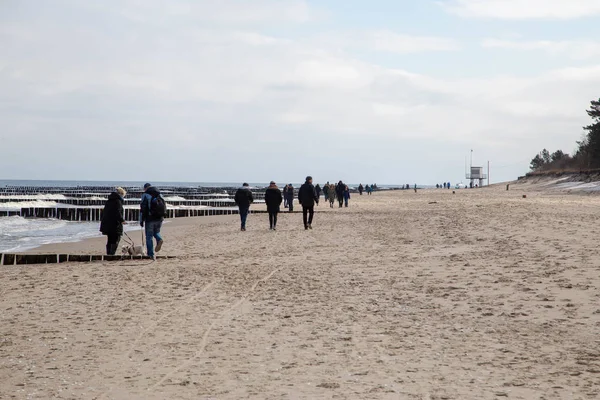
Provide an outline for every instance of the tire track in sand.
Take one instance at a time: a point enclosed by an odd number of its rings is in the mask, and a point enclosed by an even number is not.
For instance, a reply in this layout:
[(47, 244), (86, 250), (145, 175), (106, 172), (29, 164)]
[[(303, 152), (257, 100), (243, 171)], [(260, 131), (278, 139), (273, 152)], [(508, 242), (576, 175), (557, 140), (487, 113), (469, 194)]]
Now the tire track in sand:
[(282, 269), (281, 266), (255, 282), (249, 290), (236, 302), (212, 322), (205, 332), (200, 343), (200, 347), (196, 353), (186, 361), (176, 367), (168, 373), (155, 384), (148, 389), (149, 392), (155, 390), (176, 373), (187, 366), (193, 363), (204, 351), (208, 343), (208, 339), (212, 331), (218, 323), (222, 321), (237, 308), (241, 306), (254, 291), (255, 291), (259, 284), (266, 282), (274, 275)]
[(213, 281), (205, 286), (198, 292), (192, 296), (182, 305), (161, 316), (161, 317), (152, 324), (143, 330), (138, 336), (125, 355), (128, 360), (138, 344), (145, 335), (149, 332), (155, 329), (161, 322), (177, 312), (188, 305), (194, 301), (203, 294), (209, 290), (215, 285), (216, 281)]

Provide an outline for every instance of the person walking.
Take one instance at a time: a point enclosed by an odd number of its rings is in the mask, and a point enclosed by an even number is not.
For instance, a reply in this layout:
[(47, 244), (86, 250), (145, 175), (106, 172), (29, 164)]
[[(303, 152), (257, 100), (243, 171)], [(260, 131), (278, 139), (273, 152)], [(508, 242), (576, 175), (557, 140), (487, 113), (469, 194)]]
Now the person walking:
[(334, 204), (336, 199), (336, 196), (335, 185), (331, 184), (328, 184), (328, 194), (329, 192), (328, 199), (330, 204), (330, 208), (334, 208)]
[(321, 194), (322, 190), (319, 184), (317, 184), (315, 188), (316, 194), (319, 199), (320, 199)]
[(288, 196), (288, 185), (286, 185), (283, 190), (284, 208), (288, 208), (288, 202), (287, 204)]
[(362, 196), (364, 189), (363, 185), (361, 184), (363, 183), (361, 183), (358, 188), (359, 194), (361, 196)]
[(325, 202), (327, 202), (329, 199), (329, 181), (324, 185), (323, 190)]
[(247, 219), (249, 212), (250, 206), (254, 201), (253, 195), (251, 191), (248, 183), (244, 183), (242, 187), (238, 189), (234, 197), (235, 203), (238, 206), (241, 223), (241, 231), (246, 231), (246, 225)]
[(344, 195), (345, 188), (345, 184), (340, 180), (336, 187), (336, 196), (338, 200), (339, 205), (339, 209), (343, 207)]
[(312, 229), (312, 223), (314, 215), (314, 210), (315, 202), (318, 206), (319, 200), (317, 196), (315, 188), (312, 183), (312, 177), (308, 176), (299, 191), (298, 196), (299, 201), (303, 208), (303, 219), (305, 230)]
[(106, 253), (108, 255), (115, 255), (120, 241), (123, 234), (123, 224), (125, 224), (124, 215), (124, 197), (126, 196), (126, 192), (123, 188), (119, 187), (110, 194), (105, 204), (100, 225), (100, 230), (103, 235), (107, 236)]
[(147, 255), (153, 259), (155, 255), (154, 240), (156, 240), (156, 252), (160, 251), (164, 243), (162, 236), (160, 233), (163, 221), (166, 214), (166, 204), (159, 190), (147, 182), (144, 186), (144, 193), (141, 200), (140, 225), (145, 228), (147, 251)]
[(267, 207), (268, 215), (269, 213), (270, 230), (276, 230), (278, 213), (280, 212), (280, 206), (282, 202), (282, 194), (274, 181), (271, 181), (270, 184), (265, 193), (265, 202)]
[(344, 193), (344, 197), (345, 207), (348, 207), (349, 203), (350, 195), (350, 190), (348, 186), (346, 184), (345, 186)]
[(290, 183), (288, 186), (287, 198), (288, 208), (290, 213), (294, 212), (293, 211), (293, 207), (295, 192), (295, 190), (292, 184)]

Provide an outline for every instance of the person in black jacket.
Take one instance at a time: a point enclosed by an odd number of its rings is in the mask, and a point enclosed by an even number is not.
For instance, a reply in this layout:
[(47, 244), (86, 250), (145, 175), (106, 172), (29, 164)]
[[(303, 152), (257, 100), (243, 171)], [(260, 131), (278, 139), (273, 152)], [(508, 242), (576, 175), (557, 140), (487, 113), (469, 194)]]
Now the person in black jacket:
[(234, 199), (236, 204), (239, 208), (239, 212), (241, 221), (241, 231), (246, 231), (246, 225), (247, 217), (249, 212), (250, 206), (254, 201), (253, 195), (251, 191), (248, 183), (244, 183), (242, 187), (238, 189), (235, 195)]
[(277, 220), (278, 214), (280, 211), (280, 206), (283, 200), (281, 192), (274, 181), (271, 181), (270, 184), (265, 193), (265, 201), (267, 209), (269, 215), (270, 229), (272, 230), (276, 230)]
[(305, 183), (301, 187), (299, 191), (298, 196), (299, 201), (303, 208), (303, 219), (305, 230), (312, 229), (312, 224), (314, 213), (314, 208), (315, 202), (318, 206), (319, 198), (316, 194), (315, 188), (312, 183), (312, 177), (308, 176)]
[(100, 228), (103, 235), (107, 236), (106, 253), (108, 255), (115, 255), (121, 238), (123, 234), (124, 214), (124, 198), (126, 194), (125, 190), (119, 187), (114, 192), (110, 194), (104, 208)]
[(315, 188), (316, 194), (319, 199), (320, 199), (321, 194), (322, 190), (319, 184), (317, 184)]
[(287, 202), (288, 208), (290, 213), (293, 212), (294, 201), (295, 189), (291, 183), (289, 184), (288, 185), (287, 198)]
[(343, 207), (344, 197), (344, 193), (346, 185), (340, 180), (336, 187), (336, 194), (339, 204), (339, 208), (341, 208)]

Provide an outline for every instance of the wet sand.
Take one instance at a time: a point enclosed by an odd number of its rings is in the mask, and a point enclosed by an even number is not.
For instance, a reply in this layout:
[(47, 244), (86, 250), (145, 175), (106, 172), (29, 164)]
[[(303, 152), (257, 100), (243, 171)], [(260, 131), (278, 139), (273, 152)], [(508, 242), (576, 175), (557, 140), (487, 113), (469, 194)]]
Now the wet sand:
[(282, 215), (278, 232), (269, 232), (267, 215), (250, 216), (248, 233), (239, 232), (236, 220), (186, 224), (168, 235), (164, 253), (178, 255), (178, 259), (153, 263), (79, 264), (3, 267), (0, 282), (0, 398), (119, 399), (520, 399), (590, 399), (600, 397), (600, 255), (598, 251), (600, 197), (565, 195), (522, 183), (505, 192), (504, 187), (466, 191), (437, 190), (354, 196), (350, 208), (325, 212), (323, 203), (317, 210), (313, 231), (303, 231), (300, 214)]

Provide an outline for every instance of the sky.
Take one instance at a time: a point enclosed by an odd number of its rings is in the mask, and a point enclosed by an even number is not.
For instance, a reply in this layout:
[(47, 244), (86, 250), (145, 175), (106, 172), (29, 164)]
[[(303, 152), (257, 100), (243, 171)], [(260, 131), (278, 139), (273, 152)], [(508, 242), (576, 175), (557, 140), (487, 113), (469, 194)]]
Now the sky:
[(99, 3), (76, 0), (0, 0), (0, 179), (48, 179), (219, 182), (301, 181), (308, 174), (319, 180), (388, 184), (465, 182), (465, 161), (486, 167), (489, 160), (492, 183), (515, 179), (527, 172), (530, 159), (543, 148), (572, 152), (590, 120), (585, 111), (592, 100), (600, 98), (600, 0), (168, 0), (105, 0)]

